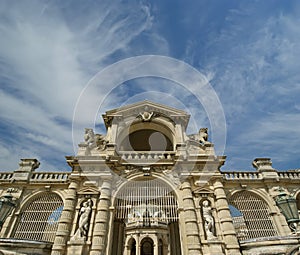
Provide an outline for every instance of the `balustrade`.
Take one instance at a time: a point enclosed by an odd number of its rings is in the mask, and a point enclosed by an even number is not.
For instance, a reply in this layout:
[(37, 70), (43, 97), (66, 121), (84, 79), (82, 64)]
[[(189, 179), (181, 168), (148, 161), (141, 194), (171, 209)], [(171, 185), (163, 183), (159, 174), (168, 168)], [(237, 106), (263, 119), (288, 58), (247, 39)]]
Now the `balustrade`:
[(0, 172), (0, 180), (3, 181), (10, 181), (13, 175), (13, 173)]
[(37, 173), (33, 173), (31, 177), (31, 182), (41, 182), (45, 181), (48, 182), (65, 182), (68, 178), (69, 173), (65, 172), (35, 172)]
[(175, 152), (171, 151), (170, 152), (166, 151), (138, 151), (140, 152), (134, 151), (120, 151), (119, 154), (121, 158), (122, 159), (126, 161), (155, 161), (170, 161), (174, 160)]
[(249, 180), (262, 179), (262, 177), (260, 173), (256, 172), (223, 172), (223, 175), (226, 180), (240, 180), (238, 179)]

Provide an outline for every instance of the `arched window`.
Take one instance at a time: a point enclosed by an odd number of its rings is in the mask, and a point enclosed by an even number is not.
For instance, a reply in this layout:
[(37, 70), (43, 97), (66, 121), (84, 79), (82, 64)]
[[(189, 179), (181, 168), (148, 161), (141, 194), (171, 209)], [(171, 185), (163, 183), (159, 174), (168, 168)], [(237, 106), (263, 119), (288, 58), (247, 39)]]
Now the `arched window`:
[(63, 201), (57, 194), (53, 193), (44, 193), (34, 198), (34, 200), (27, 204), (22, 211), (19, 217), (19, 220), (15, 231), (12, 238), (21, 239), (34, 240), (39, 241), (54, 242), (59, 220), (63, 209)]
[[(278, 235), (273, 222), (270, 216), (269, 209), (265, 201), (263, 201), (260, 197), (253, 193), (248, 191), (236, 192), (229, 200), (231, 214), (233, 218), (233, 222), (235, 225), (239, 239), (242, 240), (254, 238), (276, 236)], [(237, 224), (240, 224), (240, 230), (237, 230)], [(245, 226), (241, 225), (245, 224)]]
[(230, 212), (233, 222), (234, 227), (236, 231), (237, 235), (239, 239), (244, 239), (242, 238), (246, 237), (248, 231), (243, 214), (235, 207), (233, 205), (229, 205)]

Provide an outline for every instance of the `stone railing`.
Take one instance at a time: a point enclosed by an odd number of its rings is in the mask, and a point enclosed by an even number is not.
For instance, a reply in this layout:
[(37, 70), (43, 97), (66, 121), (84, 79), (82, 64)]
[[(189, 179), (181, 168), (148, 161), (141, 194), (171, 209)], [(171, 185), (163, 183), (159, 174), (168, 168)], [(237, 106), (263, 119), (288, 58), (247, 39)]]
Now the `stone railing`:
[(300, 172), (278, 172), (278, 174), (279, 178), (284, 179), (298, 179), (299, 181), (300, 177)]
[[(240, 172), (233, 171), (229, 172), (222, 172), (224, 179), (229, 180), (249, 180), (262, 179), (263, 177), (261, 173), (257, 172)], [(280, 172), (278, 171), (276, 172), (279, 178), (280, 179), (299, 180), (300, 178), (300, 172), (296, 171), (288, 171)]]
[(31, 174), (30, 182), (66, 182), (70, 173), (68, 172), (35, 172)]
[(258, 180), (262, 179), (262, 177), (261, 173), (255, 172), (222, 172), (223, 176), (226, 180)]
[(161, 163), (163, 161), (173, 161), (175, 156), (175, 152), (173, 151), (119, 151), (118, 153), (122, 160), (126, 162), (131, 163), (137, 162), (138, 163), (142, 162), (153, 163), (157, 162)]
[(0, 172), (0, 181), (10, 181), (12, 179), (13, 173), (14, 172)]

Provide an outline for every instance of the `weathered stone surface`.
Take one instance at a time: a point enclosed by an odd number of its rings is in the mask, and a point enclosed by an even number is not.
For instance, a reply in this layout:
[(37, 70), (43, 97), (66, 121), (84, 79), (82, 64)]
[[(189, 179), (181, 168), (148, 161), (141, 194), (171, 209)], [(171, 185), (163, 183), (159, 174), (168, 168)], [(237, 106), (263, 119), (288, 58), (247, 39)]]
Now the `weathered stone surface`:
[[(19, 170), (9, 173), (0, 172), (0, 197), (8, 192), (13, 196), (16, 206), (6, 218), (0, 232), (0, 254), (71, 255), (75, 254), (94, 255), (98, 254), (113, 255), (151, 254), (158, 255), (184, 255), (198, 254), (212, 255), (293, 254), (300, 242), (299, 233), (292, 233), (283, 214), (276, 205), (275, 199), (280, 188), (300, 203), (300, 170), (280, 172), (273, 168), (270, 158), (258, 158), (253, 161), (254, 171), (223, 172), (219, 170), (225, 162), (226, 157), (215, 155), (214, 146), (210, 141), (207, 128), (201, 128), (197, 134), (186, 134), (189, 116), (185, 111), (147, 101), (145, 101), (106, 112), (103, 116), (107, 130), (106, 134), (95, 134), (91, 128), (86, 129), (76, 155), (66, 157), (67, 163), (71, 168), (71, 172), (34, 172), (40, 163), (35, 159), (21, 159)], [(35, 205), (37, 197), (54, 192), (63, 202), (63, 208), (59, 207), (52, 211), (48, 210), (49, 200)], [(13, 240), (15, 229), (22, 223), (24, 240)], [(84, 227), (81, 219), (83, 214), (82, 207), (86, 201), (90, 201), (88, 212)], [(49, 241), (32, 240), (32, 229), (37, 229), (41, 236)], [(31, 213), (24, 217), (30, 205), (35, 206)], [(48, 231), (55, 225), (55, 232)], [(85, 230), (79, 233), (79, 229)]]

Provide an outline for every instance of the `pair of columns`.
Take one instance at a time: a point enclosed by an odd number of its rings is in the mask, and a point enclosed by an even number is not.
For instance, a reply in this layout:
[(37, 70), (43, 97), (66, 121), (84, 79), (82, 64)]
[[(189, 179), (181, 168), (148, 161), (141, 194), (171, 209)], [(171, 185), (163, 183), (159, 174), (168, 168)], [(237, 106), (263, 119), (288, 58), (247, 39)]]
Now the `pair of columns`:
[[(188, 180), (183, 183), (181, 187), (183, 194), (183, 214), (185, 221), (186, 237), (187, 255), (197, 255), (202, 254), (201, 246), (201, 242), (199, 234), (199, 228), (195, 208), (191, 185)], [(213, 184), (216, 201), (216, 208), (218, 216), (220, 220), (221, 229), (224, 237), (224, 242), (226, 245), (227, 254), (234, 255), (241, 255), (238, 242), (230, 213), (226, 195), (221, 180), (216, 179)]]
[[(103, 181), (101, 188), (101, 192), (97, 208), (95, 223), (92, 239), (92, 242), (90, 251), (90, 255), (97, 255), (102, 254), (105, 250), (106, 246), (107, 232), (107, 224), (109, 215), (109, 211), (111, 190), (111, 181), (112, 180), (108, 179)], [(69, 238), (73, 222), (74, 213), (76, 208), (77, 196), (78, 180), (73, 179), (70, 184), (66, 198), (64, 207), (59, 223), (58, 228), (54, 242), (51, 255), (61, 255), (66, 254), (66, 244)]]

